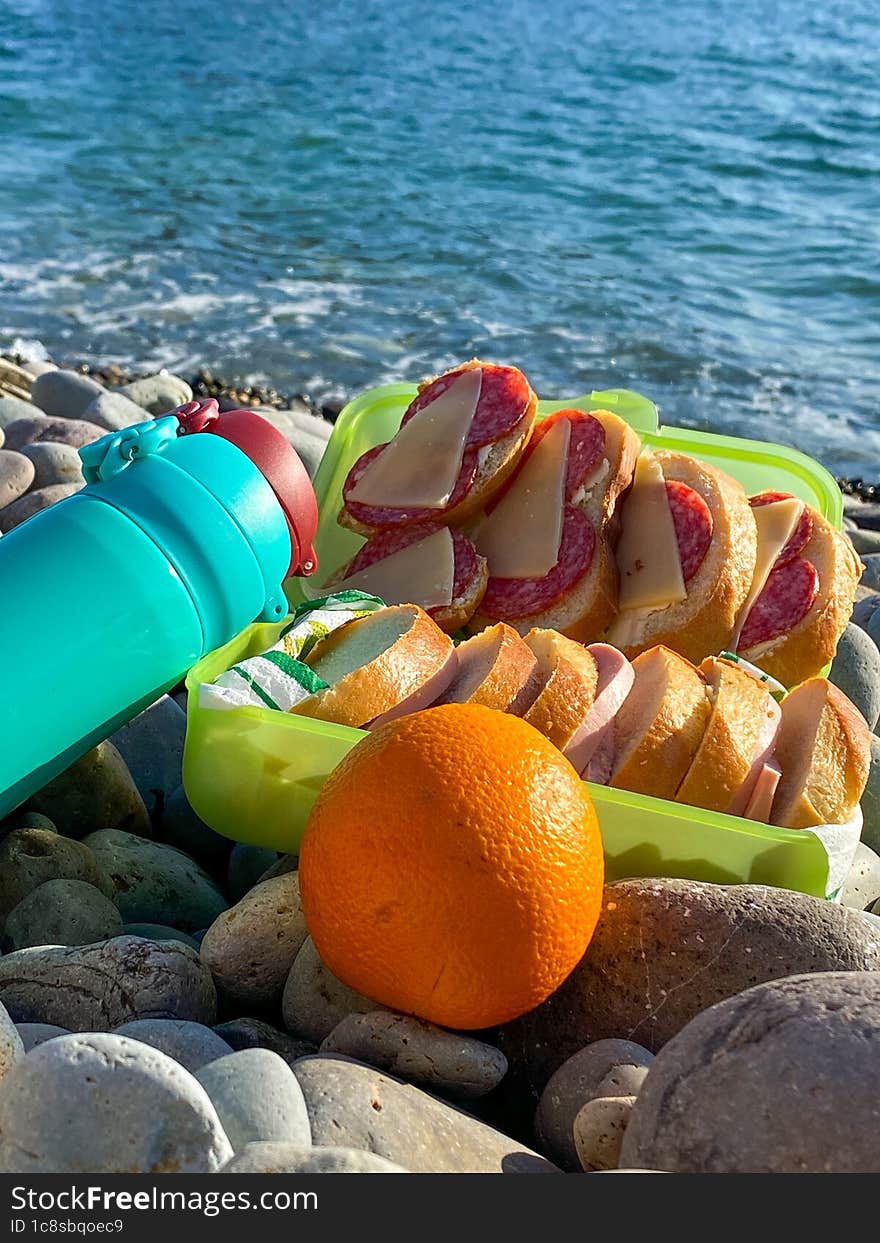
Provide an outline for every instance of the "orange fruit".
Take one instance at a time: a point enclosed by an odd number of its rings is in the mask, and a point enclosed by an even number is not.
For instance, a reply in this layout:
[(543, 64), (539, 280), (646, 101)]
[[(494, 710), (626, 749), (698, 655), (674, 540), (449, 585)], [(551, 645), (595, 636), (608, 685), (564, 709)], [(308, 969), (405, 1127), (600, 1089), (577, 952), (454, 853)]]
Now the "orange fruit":
[(299, 876), (304, 917), (319, 954), (338, 979), (374, 1001), (448, 1027), (471, 1030), (505, 1022), (537, 1006), (562, 983), (586, 950), (599, 916), (605, 865), (595, 808), (573, 767), (545, 737), (521, 719), (482, 706), (453, 703), (403, 717), (376, 729), (350, 752), (330, 775), (313, 807), (301, 844)]

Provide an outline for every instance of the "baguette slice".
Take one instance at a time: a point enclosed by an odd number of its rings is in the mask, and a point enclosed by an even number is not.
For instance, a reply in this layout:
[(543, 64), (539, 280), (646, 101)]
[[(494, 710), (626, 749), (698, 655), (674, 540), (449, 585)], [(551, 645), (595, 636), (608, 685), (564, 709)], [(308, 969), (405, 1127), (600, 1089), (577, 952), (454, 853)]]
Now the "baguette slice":
[[(711, 709), (709, 721), (692, 763), (676, 794), (677, 802), (718, 812), (729, 812), (747, 781), (756, 776), (756, 756), (766, 749), (767, 722), (772, 723), (774, 740), (780, 716), (780, 710), (767, 689), (756, 677), (730, 661), (714, 657), (701, 662), (700, 671), (706, 680)], [(743, 806), (748, 803), (749, 790)]]
[(457, 663), (452, 641), (419, 606), (407, 604), (382, 609), (343, 625), (316, 644), (305, 661), (330, 687), (305, 699), (289, 711), (295, 714), (360, 728), (428, 707), (447, 687), (456, 673)]
[(839, 640), (851, 616), (858, 582), (864, 568), (848, 537), (837, 530), (815, 510), (811, 510), (812, 534), (799, 555), (814, 566), (818, 574), (818, 594), (806, 615), (787, 632), (766, 642), (738, 649), (741, 656), (758, 664), (769, 674), (788, 686), (793, 686), (820, 673), (832, 660)]
[(537, 674), (540, 688), (534, 701), (523, 715), (524, 720), (535, 727), (565, 754), (574, 741), (595, 700), (598, 677), (597, 662), (585, 647), (554, 631), (534, 629), (524, 639), (537, 661)]
[(654, 645), (668, 646), (694, 663), (729, 646), (740, 608), (748, 597), (754, 573), (757, 553), (757, 527), (744, 490), (738, 482), (720, 470), (681, 453), (660, 450), (654, 454), (666, 481), (677, 481), (694, 490), (708, 506), (712, 519), (712, 537), (702, 563), (686, 584), (687, 596), (685, 600), (659, 608), (628, 609), (609, 627), (605, 639), (621, 649), (630, 659)]
[(864, 719), (849, 699), (835, 686), (823, 678), (813, 678), (794, 689), (782, 702), (782, 719), (776, 746), (776, 755), (782, 774), (773, 803), (771, 821), (775, 825), (795, 829), (846, 822), (852, 817), (864, 791), (870, 766), (870, 732)]
[(457, 670), (456, 677), (435, 703), (471, 703), (518, 715), (533, 702), (538, 689), (535, 679), (537, 661), (531, 649), (515, 630), (503, 623), (498, 624), (466, 640), (456, 648)]
[(615, 720), (615, 766), (609, 783), (612, 787), (670, 800), (674, 798), (698, 750), (711, 714), (711, 707), (703, 676), (689, 661), (668, 647), (657, 646), (638, 656), (632, 663), (634, 684)]
[[(344, 503), (336, 521), (344, 527), (367, 537), (388, 526), (408, 525), (414, 522), (434, 521), (449, 525), (460, 525), (483, 509), (504, 484), (518, 464), (531, 436), (537, 411), (538, 398), (527, 383), (527, 400), (521, 416), (505, 435), (480, 448), (477, 471), (472, 484), (460, 500), (444, 509), (414, 511), (409, 515), (400, 510), (395, 520), (372, 525), (358, 518)], [(444, 374), (449, 374), (476, 369), (486, 370), (497, 369), (497, 365), (486, 363), (478, 359), (472, 359)], [(435, 376), (427, 379), (418, 386), (419, 394), (443, 376)]]
[[(596, 534), (595, 547), (588, 571), (548, 606), (514, 616), (505, 615), (504, 620), (525, 636), (531, 629), (552, 629), (583, 643), (596, 640), (615, 615), (617, 608), (618, 576), (614, 553), (614, 545), (618, 532), (616, 509), (619, 498), (631, 485), (640, 443), (636, 433), (618, 416), (608, 411), (596, 410), (588, 412), (602, 424), (605, 434), (604, 455), (592, 473), (577, 490), (569, 503), (584, 514), (592, 524)], [(475, 633), (496, 619), (479, 607), (468, 628)]]

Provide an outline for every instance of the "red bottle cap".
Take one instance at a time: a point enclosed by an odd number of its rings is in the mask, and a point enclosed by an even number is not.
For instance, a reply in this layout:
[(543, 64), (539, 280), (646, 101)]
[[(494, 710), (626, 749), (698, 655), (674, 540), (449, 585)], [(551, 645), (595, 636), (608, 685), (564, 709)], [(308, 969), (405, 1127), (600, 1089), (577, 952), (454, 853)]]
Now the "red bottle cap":
[(201, 401), (193, 401), (173, 411), (181, 423), (181, 434), (208, 432), (220, 436), (234, 444), (256, 465), (272, 488), (285, 516), (290, 536), (292, 555), (288, 575), (309, 576), (318, 568), (313, 544), (318, 524), (318, 506), (308, 473), (297, 453), (284, 436), (269, 420), (251, 410), (239, 409), (221, 413), (214, 398)]

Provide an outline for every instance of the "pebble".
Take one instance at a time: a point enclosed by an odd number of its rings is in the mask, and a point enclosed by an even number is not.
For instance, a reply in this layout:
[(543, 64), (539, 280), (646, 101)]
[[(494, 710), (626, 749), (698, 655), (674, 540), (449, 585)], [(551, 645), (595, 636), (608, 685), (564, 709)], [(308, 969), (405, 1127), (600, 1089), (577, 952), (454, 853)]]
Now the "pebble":
[(201, 944), (192, 936), (180, 930), (164, 925), (140, 922), (136, 923), (125, 924), (123, 928), (123, 934), (158, 941), (178, 941), (198, 952)]
[(447, 1031), (411, 1016), (381, 1010), (365, 1014), (352, 1014), (343, 1019), (321, 1044), (321, 1052), (338, 1052), (391, 1073), (429, 1090), (463, 1099), (476, 1099), (495, 1089), (507, 1073), (507, 1061), (498, 1049), (471, 1036)]
[(189, 384), (181, 378), (168, 372), (161, 372), (122, 385), (116, 390), (154, 417), (158, 417), (192, 400), (192, 390)]
[(880, 896), (880, 857), (863, 842), (859, 842), (847, 878), (840, 895), (840, 901), (846, 906), (862, 911), (871, 906)]
[(829, 680), (845, 693), (862, 713), (872, 731), (880, 717), (880, 652), (872, 638), (857, 626), (849, 623), (840, 639), (829, 675)]
[(264, 1142), (247, 1144), (219, 1171), (224, 1174), (309, 1174), (330, 1173), (334, 1174), (409, 1173), (400, 1166), (370, 1152), (340, 1147), (302, 1148), (292, 1144)]
[(632, 1096), (598, 1097), (586, 1103), (577, 1114), (573, 1124), (573, 1142), (581, 1168), (587, 1172), (612, 1170), (618, 1165), (623, 1139), (636, 1097)]
[(107, 389), (100, 392), (83, 412), (83, 418), (109, 431), (118, 431), (147, 420), (145, 410), (118, 389)]
[(0, 958), (0, 999), (16, 1022), (54, 1023), (73, 1031), (109, 1030), (131, 1020), (142, 1018), (183, 1018), (211, 1025), (216, 1021), (216, 992), (210, 974), (193, 950), (177, 942), (158, 943), (134, 937), (122, 936), (90, 946), (24, 949)]
[(109, 897), (113, 891), (108, 879), (103, 875), (95, 857), (89, 847), (45, 829), (28, 828), (13, 830), (0, 843), (0, 918), (5, 918), (27, 895), (48, 881), (59, 879), (81, 881), (96, 887)]
[(269, 849), (242, 843), (236, 843), (229, 857), (227, 872), (227, 890), (233, 902), (237, 902), (256, 885), (268, 868), (274, 865), (278, 859), (278, 853)]
[(283, 875), (287, 874), (298, 869), (298, 856), (290, 854), (282, 854), (278, 860), (259, 877), (258, 883)]
[(4, 508), (25, 494), (34, 481), (35, 472), (33, 463), (24, 454), (0, 448), (0, 509)]
[(76, 493), (82, 485), (73, 483), (53, 485), (26, 493), (0, 511), (0, 531), (7, 533), (44, 510)]
[(851, 540), (856, 551), (863, 557), (872, 555), (880, 552), (880, 530), (873, 530), (857, 528), (851, 531)]
[(39, 489), (57, 484), (75, 483), (81, 486), (84, 482), (82, 471), (82, 462), (76, 449), (69, 445), (50, 441), (43, 441), (22, 446), (21, 453), (32, 462), (34, 469), (34, 487)]
[(350, 1147), (375, 1153), (416, 1173), (554, 1173), (558, 1168), (532, 1150), (481, 1121), (419, 1089), (389, 1077), (372, 1068), (344, 1058), (322, 1054), (299, 1060), (293, 1069), (303, 1091), (310, 1120), (313, 1145)]
[(341, 1020), (350, 1014), (363, 1014), (382, 1009), (375, 1002), (350, 989), (335, 977), (321, 960), (311, 939), (307, 937), (295, 959), (286, 983), (282, 998), (282, 1010), (285, 1027), (296, 1036), (319, 1043), (325, 1039)]
[(34, 412), (29, 415), (6, 425), (6, 449), (21, 450), (25, 444), (48, 441), (66, 444), (78, 449), (106, 435), (106, 430), (100, 426), (78, 419), (68, 419), (54, 418), (38, 412)]
[(333, 429), (330, 422), (306, 410), (300, 410), (280, 408), (261, 408), (259, 412), (276, 426), (291, 443), (295, 444), (295, 439), (299, 434), (323, 441), (326, 446)]
[(295, 428), (288, 438), (305, 466), (310, 478), (314, 479), (317, 470), (326, 448), (327, 441), (321, 437), (299, 429)]
[(57, 828), (53, 821), (47, 817), (36, 812), (24, 811), (20, 807), (0, 824), (0, 836), (4, 836), (15, 829), (24, 828), (39, 828), (57, 834)]
[(58, 1036), (71, 1034), (68, 1029), (51, 1024), (39, 1023), (21, 1023), (16, 1025), (26, 1053), (49, 1040), (53, 1039)]
[(870, 741), (871, 761), (867, 784), (860, 803), (863, 819), (863, 826), (860, 840), (880, 855), (880, 739), (872, 733)]
[(872, 593), (855, 602), (851, 618), (851, 623), (868, 632), (869, 622), (880, 604), (880, 594)]
[(112, 736), (111, 741), (117, 747), (128, 767), (154, 822), (160, 822), (165, 802), (181, 784), (181, 771), (186, 728), (186, 716), (170, 696), (164, 695), (135, 717)]
[(89, 751), (28, 801), (28, 808), (49, 817), (66, 836), (80, 839), (88, 833), (104, 829), (119, 829), (142, 836), (152, 836), (152, 830), (146, 808), (125, 762), (117, 749), (108, 740)]
[(85, 945), (121, 935), (123, 930), (122, 919), (115, 905), (95, 887), (80, 880), (56, 879), (47, 881), (30, 892), (7, 916), (5, 928), (5, 940), (13, 951), (35, 946), (56, 945), (68, 946)]
[(20, 398), (0, 393), (0, 431), (5, 432), (6, 427), (10, 424), (20, 420), (29, 418), (37, 412), (32, 404)]
[(298, 1039), (278, 1030), (262, 1020), (246, 1017), (240, 1017), (215, 1025), (214, 1029), (235, 1051), (250, 1048), (265, 1048), (279, 1055), (291, 1067), (299, 1058), (317, 1052), (317, 1045), (310, 1041)]
[(4, 1079), (17, 1061), (25, 1056), (26, 1049), (21, 1035), (5, 1007), (0, 1003), (0, 1080)]
[(305, 920), (300, 903), (298, 874), (294, 872), (259, 884), (248, 892), (235, 906), (223, 912), (207, 930), (201, 946), (201, 958), (209, 967), (217, 985), (226, 996), (240, 1005), (270, 1006), (279, 1002), (292, 965), (307, 935)]
[(844, 496), (844, 512), (855, 519), (860, 529), (880, 530), (880, 503), (859, 501), (855, 498)]
[(163, 843), (148, 840), (120, 830), (106, 829), (88, 835), (84, 840), (114, 887), (114, 897), (124, 921), (164, 924), (192, 932), (211, 924), (226, 907), (226, 899), (209, 876), (190, 856)]
[(311, 1131), (303, 1093), (293, 1071), (277, 1054), (258, 1048), (232, 1052), (197, 1071), (196, 1076), (212, 1101), (233, 1149), (237, 1151), (252, 1142), (280, 1142), (307, 1148), (311, 1143)]
[(539, 1090), (566, 1059), (591, 1042), (610, 1037), (632, 1039), (655, 1053), (699, 1012), (759, 982), (808, 971), (873, 970), (880, 968), (880, 938), (857, 913), (839, 905), (792, 891), (759, 885), (724, 885), (677, 879), (630, 879), (605, 887), (601, 916), (587, 952), (562, 986), (535, 1010), (498, 1030), (497, 1041), (514, 1071)]
[(95, 398), (106, 391), (101, 384), (90, 377), (68, 369), (55, 369), (38, 376), (32, 387), (32, 402), (46, 414), (64, 419), (80, 419)]
[(231, 1053), (231, 1047), (211, 1028), (201, 1023), (181, 1020), (148, 1018), (128, 1022), (115, 1029), (115, 1034), (139, 1041), (160, 1051), (193, 1073), (210, 1063)]
[(220, 872), (225, 876), (227, 860), (233, 846), (232, 842), (214, 831), (200, 819), (190, 805), (183, 787), (179, 785), (164, 805), (162, 820), (162, 836), (164, 841), (191, 855), (211, 873)]
[(64, 1036), (39, 1046), (14, 1066), (0, 1096), (0, 1172), (17, 1174), (210, 1173), (219, 1169), (233, 1154), (211, 1102), (195, 1078), (169, 1058), (148, 1046), (115, 1034), (91, 1032)]
[(864, 569), (860, 581), (860, 585), (867, 587), (874, 591), (880, 590), (880, 553), (875, 553), (871, 554), (866, 554), (863, 558)]
[(868, 1053), (880, 1043), (880, 973), (838, 972), (781, 979), (752, 988), (699, 1015), (659, 1054), (634, 1105), (622, 1146), (620, 1165), (688, 1173), (880, 1173), (880, 1149), (876, 1143), (877, 1101), (880, 1097), (880, 1059)]
[(574, 1122), (580, 1110), (589, 1102), (597, 1098), (614, 1097), (633, 1097), (638, 1094), (654, 1058), (649, 1050), (631, 1041), (609, 1038), (588, 1045), (573, 1055), (553, 1074), (541, 1096), (535, 1118), (535, 1132), (542, 1147), (563, 1169), (574, 1170), (581, 1168), (573, 1134)]
[(869, 618), (865, 628), (869, 636), (876, 645), (880, 645), (880, 616), (878, 616), (875, 609)]

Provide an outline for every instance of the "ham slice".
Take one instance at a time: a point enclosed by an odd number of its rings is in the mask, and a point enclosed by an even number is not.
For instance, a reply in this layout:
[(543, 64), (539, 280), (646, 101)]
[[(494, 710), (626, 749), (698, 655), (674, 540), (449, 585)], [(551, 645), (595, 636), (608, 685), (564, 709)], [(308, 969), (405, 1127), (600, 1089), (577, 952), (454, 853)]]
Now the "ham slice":
[(773, 800), (781, 777), (781, 770), (774, 758), (763, 765), (759, 773), (751, 796), (743, 814), (745, 818), (764, 823), (769, 823)]
[[(608, 644), (596, 643), (586, 649), (594, 658), (598, 672), (596, 695), (590, 711), (566, 748), (564, 753), (578, 772), (588, 780), (595, 780), (604, 784), (610, 776), (613, 765), (613, 720), (632, 688), (634, 676), (631, 664), (621, 652)], [(595, 756), (596, 762), (592, 775), (586, 771)]]
[(768, 692), (766, 717), (758, 737), (753, 762), (742, 784), (733, 799), (728, 809), (728, 814), (756, 818), (748, 815), (747, 808), (759, 781), (762, 777), (764, 768), (771, 760), (774, 750), (781, 720), (781, 708)]

